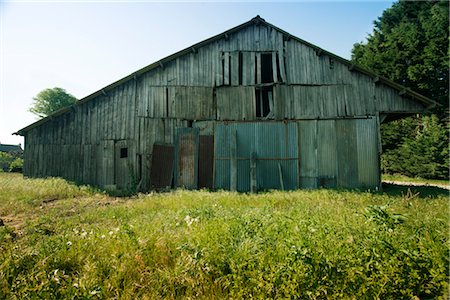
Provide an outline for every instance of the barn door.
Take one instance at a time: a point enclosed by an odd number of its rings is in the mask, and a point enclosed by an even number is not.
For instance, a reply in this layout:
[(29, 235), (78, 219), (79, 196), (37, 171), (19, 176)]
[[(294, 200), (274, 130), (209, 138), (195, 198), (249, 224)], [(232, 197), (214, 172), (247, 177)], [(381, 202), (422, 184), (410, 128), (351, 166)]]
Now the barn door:
[(213, 174), (214, 152), (214, 135), (199, 135), (199, 150), (198, 173), (198, 187), (202, 188), (213, 189)]
[(183, 187), (189, 189), (196, 189), (198, 186), (198, 159), (199, 137), (199, 128), (178, 128), (176, 132), (175, 149), (175, 162), (174, 183), (175, 187)]
[(174, 158), (174, 149), (173, 145), (165, 144), (161, 144), (155, 143), (153, 146), (152, 156), (152, 160), (150, 176), (150, 184), (153, 189), (159, 189), (170, 188), (172, 183), (173, 170)]
[(124, 189), (131, 188), (134, 174), (133, 163), (133, 158), (134, 156), (132, 152), (131, 142), (128, 140), (120, 140), (115, 142), (115, 184), (117, 189)]

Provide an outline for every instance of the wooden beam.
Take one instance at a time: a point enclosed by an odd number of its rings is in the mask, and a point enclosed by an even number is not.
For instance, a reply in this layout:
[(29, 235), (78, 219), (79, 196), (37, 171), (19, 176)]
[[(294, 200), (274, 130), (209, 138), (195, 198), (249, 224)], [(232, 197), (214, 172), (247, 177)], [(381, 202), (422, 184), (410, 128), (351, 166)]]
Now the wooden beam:
[(284, 185), (282, 172), (281, 165), (282, 164), (278, 163), (278, 167), (279, 177), (281, 189), (284, 191), (285, 190)]

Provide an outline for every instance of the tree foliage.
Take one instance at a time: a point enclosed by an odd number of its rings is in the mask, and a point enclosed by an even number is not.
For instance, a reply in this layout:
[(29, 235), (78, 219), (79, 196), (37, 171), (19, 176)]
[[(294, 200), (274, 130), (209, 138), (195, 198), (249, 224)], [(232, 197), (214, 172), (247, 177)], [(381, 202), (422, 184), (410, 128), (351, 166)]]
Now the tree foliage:
[(73, 96), (65, 91), (67, 90), (57, 87), (53, 88), (50, 88), (43, 90), (37, 94), (37, 96), (33, 98), (34, 101), (29, 111), (41, 117), (47, 116), (58, 110), (68, 106), (76, 102), (78, 100)]
[(391, 8), (385, 10), (380, 18), (374, 22), (374, 31), (367, 39), (367, 43), (355, 43), (352, 53), (352, 60), (359, 64), (372, 70), (380, 75), (390, 79), (424, 95), (442, 104), (444, 108), (448, 107), (449, 65), (449, 2), (445, 1), (401, 1), (393, 4)]
[[(449, 80), (449, 1), (399, 1), (383, 12), (382, 16), (374, 22), (374, 30), (365, 43), (356, 43), (352, 51), (352, 60), (358, 64), (424, 95), (443, 105), (433, 110), (442, 119), (448, 110)], [(382, 170), (388, 173), (399, 173), (409, 176), (417, 176), (425, 178), (449, 178), (448, 165), (449, 161), (448, 146), (448, 127), (434, 115), (424, 117), (413, 117), (388, 123), (382, 125), (381, 130), (383, 143)]]

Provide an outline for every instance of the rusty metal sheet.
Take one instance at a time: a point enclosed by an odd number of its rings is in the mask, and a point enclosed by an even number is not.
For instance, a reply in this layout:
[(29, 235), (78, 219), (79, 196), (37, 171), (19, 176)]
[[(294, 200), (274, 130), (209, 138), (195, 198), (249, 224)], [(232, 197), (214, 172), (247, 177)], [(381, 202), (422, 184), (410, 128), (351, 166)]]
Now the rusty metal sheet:
[(183, 187), (189, 189), (196, 189), (198, 186), (198, 158), (199, 136), (199, 128), (177, 128), (175, 148), (175, 166), (174, 181), (175, 187)]
[(199, 135), (199, 150), (198, 173), (198, 188), (204, 188), (213, 189), (213, 174), (214, 152), (214, 136), (210, 135)]
[(153, 146), (152, 159), (151, 165), (150, 180), (151, 187), (154, 189), (160, 189), (164, 188), (171, 187), (172, 183), (173, 170), (174, 160), (174, 146), (169, 144), (156, 144), (156, 142)]

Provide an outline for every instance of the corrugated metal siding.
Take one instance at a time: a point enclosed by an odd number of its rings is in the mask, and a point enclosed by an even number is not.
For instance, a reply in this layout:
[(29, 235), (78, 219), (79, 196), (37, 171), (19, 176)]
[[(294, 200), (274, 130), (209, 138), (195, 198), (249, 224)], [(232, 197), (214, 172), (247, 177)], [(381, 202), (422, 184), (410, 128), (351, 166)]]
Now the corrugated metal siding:
[(282, 176), (285, 189), (293, 189), (297, 188), (298, 169), (297, 134), (297, 127), (295, 123), (256, 122), (252, 123), (245, 123), (217, 124), (215, 134), (215, 188), (229, 189), (230, 185), (230, 171), (231, 155), (230, 146), (231, 135), (236, 131), (237, 145), (237, 158), (238, 162), (237, 179), (237, 191), (250, 191), (250, 159), (252, 152), (255, 152), (257, 157), (256, 169), (257, 185), (257, 189), (281, 189), (281, 187), (278, 164), (280, 164), (282, 172)]
[(317, 120), (313, 120), (311, 121), (306, 121), (298, 122), (298, 129), (299, 133), (298, 139), (298, 143), (300, 159), (300, 188), (317, 188), (318, 171), (317, 154)]
[(378, 148), (378, 137), (377, 122), (375, 116), (374, 118), (363, 120), (356, 120), (356, 132), (358, 155), (358, 183), (359, 187), (374, 188), (379, 185), (379, 176), (380, 172)]
[(335, 122), (334, 120), (322, 120), (317, 123), (318, 128), (317, 133), (317, 147), (318, 177), (318, 187), (332, 188), (337, 186), (337, 158)]
[(358, 187), (358, 159), (357, 161), (358, 153), (356, 135), (356, 124), (355, 120), (335, 120), (336, 127), (337, 147), (338, 175), (338, 187), (353, 188)]

